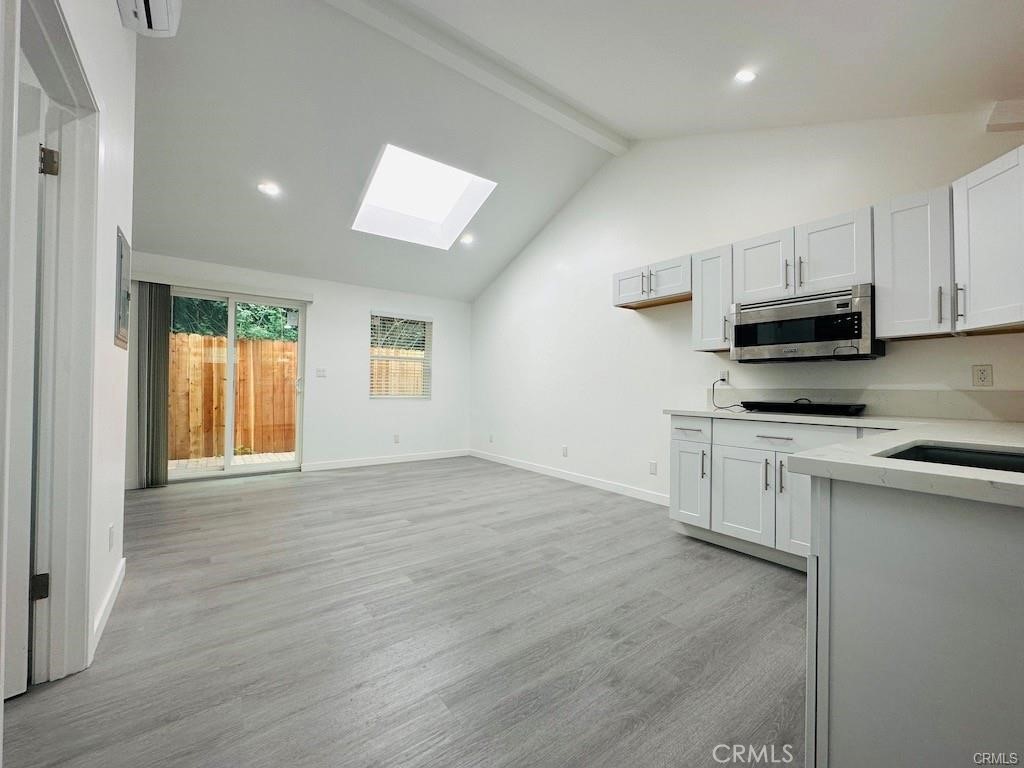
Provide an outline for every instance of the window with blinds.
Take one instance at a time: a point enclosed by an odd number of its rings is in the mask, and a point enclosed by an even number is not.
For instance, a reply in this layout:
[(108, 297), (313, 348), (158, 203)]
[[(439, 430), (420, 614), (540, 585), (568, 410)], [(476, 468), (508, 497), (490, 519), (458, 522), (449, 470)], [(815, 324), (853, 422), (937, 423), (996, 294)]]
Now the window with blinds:
[(371, 315), (370, 332), (370, 398), (402, 397), (407, 398), (431, 398), (432, 322), (381, 315)]

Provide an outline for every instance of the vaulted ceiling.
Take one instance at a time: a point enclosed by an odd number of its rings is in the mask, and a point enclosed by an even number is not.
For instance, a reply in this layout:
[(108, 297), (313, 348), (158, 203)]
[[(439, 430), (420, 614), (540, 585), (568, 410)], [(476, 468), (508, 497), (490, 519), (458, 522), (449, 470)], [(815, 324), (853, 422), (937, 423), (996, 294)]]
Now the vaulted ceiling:
[[(602, 148), (321, 0), (208, 0), (185, 3), (178, 37), (140, 40), (138, 51), (134, 248), (142, 251), (459, 299), (473, 299), (611, 154)], [(350, 230), (361, 196), (380, 150), (388, 142), (495, 181), (499, 185), (470, 224), (476, 242), (445, 251)], [(264, 178), (278, 182), (283, 192), (277, 200), (260, 195), (255, 186)]]
[[(1024, 95), (1024, 1), (1007, 0), (556, 0), (395, 0), (488, 49), (628, 138), (651, 138), (823, 122), (965, 111)], [(757, 70), (759, 79), (746, 87), (731, 79), (740, 68)]]

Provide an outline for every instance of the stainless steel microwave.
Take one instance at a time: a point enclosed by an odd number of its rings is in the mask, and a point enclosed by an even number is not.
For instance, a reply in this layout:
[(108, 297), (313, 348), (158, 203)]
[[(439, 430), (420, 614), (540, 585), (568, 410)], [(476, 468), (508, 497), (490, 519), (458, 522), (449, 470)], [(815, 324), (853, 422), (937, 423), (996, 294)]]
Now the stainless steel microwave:
[(853, 286), (849, 289), (805, 297), (747, 304), (733, 304), (732, 309), (734, 325), (731, 346), (731, 359), (743, 362), (771, 362), (801, 360), (870, 359), (884, 354), (884, 342), (874, 338), (873, 285), (866, 283)]

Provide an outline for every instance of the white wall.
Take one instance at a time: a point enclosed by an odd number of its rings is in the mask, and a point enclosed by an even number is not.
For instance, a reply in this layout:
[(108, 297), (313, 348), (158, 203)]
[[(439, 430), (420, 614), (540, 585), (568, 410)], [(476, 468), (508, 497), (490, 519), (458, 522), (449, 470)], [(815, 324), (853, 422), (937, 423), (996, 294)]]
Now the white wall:
[[(993, 362), (997, 387), (1024, 389), (1024, 334), (892, 343), (884, 360), (839, 364), (733, 365), (726, 355), (691, 350), (691, 304), (685, 303), (636, 312), (611, 307), (612, 272), (723, 244), (951, 181), (1023, 141), (1022, 134), (986, 134), (984, 114), (960, 114), (712, 135), (643, 143), (606, 165), (474, 303), (472, 449), (602, 480), (647, 498), (664, 500), (668, 490), (667, 421), (661, 409), (706, 404), (706, 390), (721, 369), (730, 369), (734, 387), (873, 387), (968, 388), (971, 363)], [(659, 462), (659, 476), (648, 475), (648, 460)]]
[[(134, 255), (133, 274), (134, 278), (214, 290), (227, 290), (271, 297), (312, 299), (307, 309), (306, 328), (302, 461), (304, 470), (329, 468), (403, 458), (420, 458), (466, 452), (469, 443), (470, 305), (464, 302), (376, 289), (138, 252)], [(429, 399), (369, 399), (369, 317), (373, 311), (394, 312), (433, 320), (433, 396)], [(316, 378), (315, 369), (326, 368), (327, 378)], [(400, 434), (400, 444), (393, 443), (393, 434)]]
[[(93, 378), (89, 573), (90, 659), (113, 598), (122, 563), (123, 495), (125, 437), (125, 407), (128, 354), (114, 345), (115, 245), (118, 226), (131, 242), (134, 146), (135, 63), (136, 35), (122, 28), (116, 3), (91, 0), (60, 0), (60, 5), (98, 106), (99, 158), (97, 197), (95, 312), (93, 319), (95, 335)], [(108, 549), (108, 526), (114, 526), (114, 545)]]

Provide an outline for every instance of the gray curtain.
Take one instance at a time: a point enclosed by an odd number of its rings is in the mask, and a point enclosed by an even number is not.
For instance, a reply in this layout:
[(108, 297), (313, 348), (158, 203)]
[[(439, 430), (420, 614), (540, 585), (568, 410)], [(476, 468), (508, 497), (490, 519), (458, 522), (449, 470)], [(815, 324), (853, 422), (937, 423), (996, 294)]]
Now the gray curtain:
[(169, 365), (169, 339), (171, 319), (171, 286), (139, 281), (136, 308), (138, 315), (138, 368), (139, 488), (145, 488), (166, 485), (168, 468), (167, 457), (168, 425), (167, 421)]

